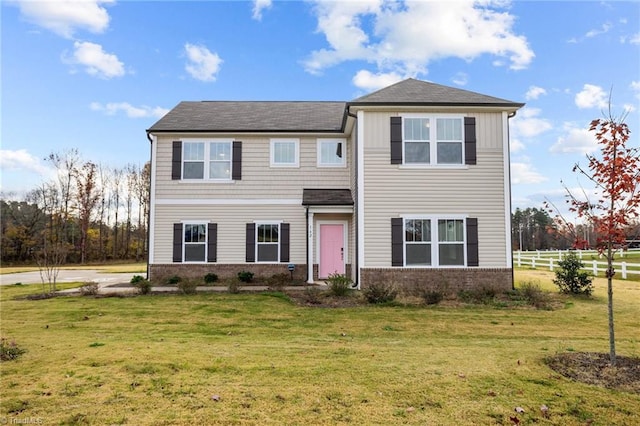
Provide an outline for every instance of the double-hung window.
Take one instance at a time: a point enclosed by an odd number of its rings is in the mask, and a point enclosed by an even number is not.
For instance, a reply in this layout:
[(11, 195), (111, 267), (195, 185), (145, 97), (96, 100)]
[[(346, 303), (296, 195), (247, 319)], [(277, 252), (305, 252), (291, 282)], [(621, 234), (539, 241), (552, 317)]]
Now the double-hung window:
[(231, 179), (232, 159), (232, 141), (220, 140), (222, 141), (204, 142), (183, 142), (183, 164), (182, 179), (188, 179), (220, 180), (227, 181)]
[(464, 121), (462, 116), (420, 115), (408, 115), (403, 117), (402, 133), (403, 137), (404, 164), (429, 165), (459, 165), (464, 164), (463, 154), (464, 150)]
[(185, 262), (206, 262), (207, 256), (207, 225), (203, 223), (191, 224), (185, 223), (183, 227), (183, 258)]
[(419, 267), (424, 266), (465, 266), (465, 226), (464, 219), (448, 218), (404, 218), (404, 262), (405, 266)]
[(299, 139), (271, 139), (270, 148), (271, 151), (270, 156), (270, 165), (273, 167), (299, 167)]
[(317, 165), (320, 167), (345, 167), (346, 163), (345, 159), (346, 157), (346, 152), (345, 139), (318, 139), (317, 144)]
[(280, 224), (276, 223), (262, 223), (260, 224), (256, 224), (256, 258), (257, 262), (279, 262), (280, 246)]

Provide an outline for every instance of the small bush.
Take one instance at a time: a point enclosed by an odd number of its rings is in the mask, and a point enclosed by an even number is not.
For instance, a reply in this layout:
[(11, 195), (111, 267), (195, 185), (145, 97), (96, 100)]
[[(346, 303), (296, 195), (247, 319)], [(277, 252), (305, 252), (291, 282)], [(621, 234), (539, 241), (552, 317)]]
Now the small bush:
[(539, 282), (531, 281), (525, 281), (520, 283), (517, 291), (526, 302), (531, 305), (539, 309), (548, 309), (550, 306), (550, 299), (548, 294), (541, 289)]
[(589, 296), (593, 293), (592, 277), (586, 272), (579, 270), (585, 266), (572, 250), (564, 259), (558, 262), (559, 268), (555, 270), (555, 278), (553, 281), (559, 288), (560, 292), (566, 294), (583, 294)]
[(173, 276), (168, 278), (167, 281), (168, 284), (177, 284), (181, 282), (182, 280), (182, 278), (176, 275)]
[(145, 279), (141, 279), (143, 280), (136, 281), (134, 284), (135, 288), (136, 287), (139, 294), (144, 295), (149, 294), (151, 291), (152, 286), (150, 281), (149, 281)]
[(322, 290), (315, 286), (310, 286), (306, 285), (303, 291), (304, 297), (305, 302), (311, 304), (320, 304), (321, 302), (320, 298), (322, 294)]
[(84, 296), (94, 296), (98, 294), (99, 292), (99, 287), (98, 283), (92, 282), (87, 282), (81, 287), (80, 288), (80, 294)]
[[(238, 294), (240, 291), (240, 281), (237, 279), (232, 278), (228, 280), (227, 285), (228, 292), (232, 294)], [(253, 276), (252, 272), (251, 274), (250, 272), (251, 276)]]
[(376, 304), (387, 303), (395, 300), (398, 294), (397, 290), (396, 290), (394, 285), (381, 282), (374, 282), (373, 284), (363, 289), (363, 294), (369, 303)]
[(204, 282), (207, 284), (211, 284), (217, 281), (218, 281), (218, 275), (214, 273), (207, 273), (204, 277)]
[(130, 283), (133, 284), (137, 284), (137, 283), (142, 281), (146, 279), (143, 276), (139, 275), (135, 275), (131, 278)]
[(346, 296), (351, 292), (353, 283), (350, 278), (343, 274), (333, 273), (335, 274), (330, 274), (326, 281), (329, 287), (330, 293), (336, 296)]
[(286, 286), (291, 284), (292, 280), (290, 274), (284, 273), (275, 274), (268, 278), (266, 282), (269, 290), (280, 291)]
[(429, 289), (425, 289), (422, 293), (422, 298), (427, 305), (435, 305), (440, 303), (444, 298), (444, 294), (442, 291), (438, 290)]
[(249, 283), (253, 281), (254, 273), (247, 271), (240, 271), (242, 272), (238, 272), (237, 276), (240, 281), (245, 283)]
[(0, 361), (9, 361), (14, 360), (18, 358), (27, 351), (19, 347), (18, 346), (15, 341), (9, 341), (5, 338), (0, 338)]
[(197, 292), (197, 288), (198, 282), (194, 280), (181, 280), (181, 281), (177, 283), (177, 286), (180, 291), (184, 294), (194, 294)]
[(490, 304), (494, 302), (496, 295), (495, 289), (491, 288), (482, 287), (468, 290), (460, 290), (457, 295), (459, 299), (463, 302), (467, 303), (482, 304)]

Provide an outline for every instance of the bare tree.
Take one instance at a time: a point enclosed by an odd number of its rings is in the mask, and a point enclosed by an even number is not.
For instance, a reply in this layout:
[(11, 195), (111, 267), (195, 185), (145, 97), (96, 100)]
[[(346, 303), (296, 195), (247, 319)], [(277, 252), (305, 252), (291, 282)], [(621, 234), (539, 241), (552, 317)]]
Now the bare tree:
[(80, 262), (84, 264), (87, 257), (87, 245), (88, 235), (91, 218), (97, 203), (99, 195), (97, 188), (97, 166), (90, 161), (85, 163), (81, 167), (74, 169), (74, 175), (77, 191), (77, 201), (80, 229)]
[(121, 204), (121, 188), (123, 176), (124, 174), (123, 169), (114, 168), (112, 172), (111, 188), (112, 188), (111, 196), (112, 204), (114, 211), (113, 236), (113, 258), (116, 259), (119, 257), (118, 241), (119, 227), (119, 222), (118, 215)]

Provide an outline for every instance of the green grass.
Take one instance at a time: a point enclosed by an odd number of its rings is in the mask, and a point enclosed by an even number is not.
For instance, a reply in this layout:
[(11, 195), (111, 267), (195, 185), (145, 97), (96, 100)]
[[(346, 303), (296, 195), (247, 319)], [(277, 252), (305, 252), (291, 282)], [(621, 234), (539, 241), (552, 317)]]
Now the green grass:
[[(64, 266), (60, 269), (71, 270), (84, 270), (88, 269), (93, 270), (97, 270), (106, 273), (146, 273), (147, 263), (140, 262), (138, 263), (114, 264), (77, 265), (70, 265)], [(37, 266), (12, 266), (8, 267), (0, 267), (0, 274), (8, 274), (26, 272), (36, 272), (39, 270)]]
[[(39, 301), (17, 300), (13, 297), (37, 290), (36, 286), (3, 286), (0, 290), (2, 335), (28, 351), (16, 361), (0, 363), (0, 419), (40, 418), (44, 424), (255, 424), (434, 424), (445, 425), (508, 424), (516, 406), (525, 408), (525, 413), (517, 415), (524, 424), (594, 425), (635, 424), (640, 410), (640, 395), (609, 390), (569, 381), (550, 370), (543, 362), (545, 356), (564, 351), (608, 351), (605, 282), (598, 278), (594, 299), (566, 299), (565, 308), (553, 311), (525, 309), (500, 309), (484, 306), (462, 307), (406, 307), (398, 306), (328, 309), (299, 307), (282, 298), (264, 294), (200, 294), (191, 296), (165, 295), (118, 298), (64, 297)], [(637, 315), (640, 310), (640, 289), (635, 282), (616, 281), (616, 328), (619, 355), (640, 356)], [(555, 291), (550, 273), (543, 271), (519, 271), (518, 280), (538, 280), (543, 288)], [(549, 418), (542, 417), (540, 405), (549, 406)]]

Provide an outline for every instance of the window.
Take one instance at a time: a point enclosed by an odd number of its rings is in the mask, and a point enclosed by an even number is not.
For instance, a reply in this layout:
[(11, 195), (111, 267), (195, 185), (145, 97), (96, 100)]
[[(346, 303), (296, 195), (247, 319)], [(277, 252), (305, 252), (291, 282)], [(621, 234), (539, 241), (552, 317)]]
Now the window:
[(465, 219), (404, 218), (404, 266), (465, 266)]
[(184, 250), (183, 258), (185, 262), (206, 262), (207, 236), (207, 224), (184, 224), (184, 246), (183, 250)]
[(317, 146), (317, 165), (320, 167), (343, 167), (347, 164), (345, 160), (346, 154), (346, 148), (345, 139), (318, 139)]
[(257, 224), (256, 229), (256, 256), (257, 262), (279, 262), (279, 255), (280, 251), (279, 244), (280, 224)]
[(463, 153), (463, 117), (417, 116), (403, 116), (403, 136), (404, 164), (464, 164)]
[(214, 142), (183, 142), (183, 168), (182, 179), (188, 179), (227, 180), (231, 180), (232, 158), (232, 150), (231, 141), (218, 141)]
[(272, 167), (299, 167), (299, 139), (271, 139), (271, 153), (270, 155)]

